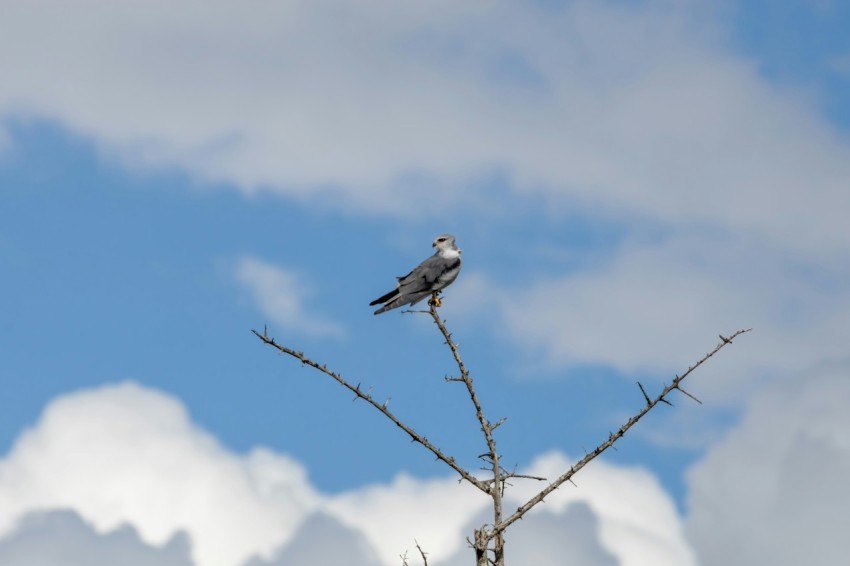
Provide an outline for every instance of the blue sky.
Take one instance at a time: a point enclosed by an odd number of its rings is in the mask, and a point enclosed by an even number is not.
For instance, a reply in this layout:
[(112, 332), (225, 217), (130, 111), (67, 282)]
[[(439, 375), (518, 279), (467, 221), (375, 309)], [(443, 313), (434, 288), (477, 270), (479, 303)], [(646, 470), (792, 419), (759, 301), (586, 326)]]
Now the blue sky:
[[(847, 554), (841, 538), (827, 536), (846, 516), (847, 416), (850, 233), (845, 224), (850, 173), (850, 9), (840, 2), (582, 2), (352, 5), (334, 0), (239, 8), (223, 2), (188, 4), (178, 12), (159, 2), (113, 8), (94, 0), (81, 7), (1, 1), (0, 84), (0, 340), (0, 563), (32, 564), (41, 551), (26, 540), (72, 546), (80, 564), (108, 564), (113, 550), (144, 564), (259, 566), (333, 561), (317, 541), (332, 535), (354, 563), (388, 565), (417, 538), (441, 565), (468, 563), (462, 541), (487, 508), (416, 444), (326, 378), (264, 347), (249, 331), (267, 324), (271, 335), (391, 400), (395, 413), (472, 469), (483, 446), (461, 387), (441, 379), (453, 371), (450, 354), (426, 316), (393, 312), (375, 318), (367, 304), (428, 254), (434, 235), (451, 231), (463, 250), (464, 269), (441, 310), (460, 344), (490, 418), (509, 417), (496, 436), (507, 464), (552, 476), (641, 407), (636, 379), (655, 390), (715, 345), (717, 334), (755, 328), (688, 381), (704, 406), (682, 398), (654, 412), (599, 462), (517, 535), (516, 560), (543, 564), (533, 532), (585, 532), (597, 535), (575, 558), (590, 564), (749, 564), (757, 557), (791, 565), (807, 550), (785, 531), (823, 537), (821, 564)], [(803, 451), (810, 460), (793, 495), (780, 472)], [(806, 526), (786, 516), (813, 516)]]

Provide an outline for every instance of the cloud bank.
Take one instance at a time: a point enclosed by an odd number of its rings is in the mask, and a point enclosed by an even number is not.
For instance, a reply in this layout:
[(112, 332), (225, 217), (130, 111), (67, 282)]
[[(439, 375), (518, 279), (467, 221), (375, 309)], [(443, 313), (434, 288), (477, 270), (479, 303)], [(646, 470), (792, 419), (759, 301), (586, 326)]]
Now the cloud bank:
[[(107, 566), (119, 555), (124, 565), (263, 566), (314, 564), (347, 555), (348, 563), (369, 566), (390, 566), (418, 540), (437, 566), (457, 566), (471, 559), (464, 537), (488, 518), (487, 501), (454, 478), (420, 480), (401, 474), (389, 484), (366, 486), (331, 496), (313, 489), (302, 466), (288, 457), (257, 448), (244, 456), (230, 452), (190, 420), (181, 404), (169, 395), (128, 382), (69, 394), (52, 401), (37, 424), (22, 434), (9, 454), (0, 461), (0, 557), (4, 564), (47, 565), (60, 552), (72, 565)], [(837, 563), (849, 550), (841, 530), (848, 520), (843, 481), (850, 468), (850, 427), (841, 401), (848, 397), (846, 369), (834, 368), (817, 377), (803, 394), (786, 383), (775, 387), (750, 406), (740, 425), (689, 472), (688, 512), (684, 522), (667, 493), (648, 471), (598, 461), (576, 477), (577, 485), (560, 489), (509, 533), (511, 559), (520, 563), (555, 564), (565, 556), (583, 557), (586, 564), (635, 566), (705, 564), (749, 564), (764, 559), (789, 566), (809, 557), (820, 563)], [(531, 462), (525, 471), (553, 478), (571, 463), (563, 454), (550, 453)], [(523, 503), (539, 486), (521, 482), (507, 492), (506, 508)]]
[[(335, 495), (323, 494), (312, 487), (303, 468), (289, 457), (258, 448), (245, 455), (230, 452), (190, 420), (183, 406), (169, 395), (128, 382), (69, 394), (52, 401), (35, 427), (24, 432), (0, 465), (0, 557), (33, 557), (28, 566), (51, 556), (42, 543), (88, 560), (87, 566), (107, 566), (117, 554), (127, 557), (122, 563), (143, 565), (159, 559), (162, 564), (205, 566), (260, 566), (316, 564), (345, 554), (354, 565), (394, 566), (406, 550), (415, 551), (414, 538), (424, 545), (433, 564), (451, 564), (471, 558), (464, 539), (487, 518), (487, 499), (452, 477), (424, 480), (401, 474), (388, 484), (365, 486)], [(556, 551), (565, 540), (549, 538), (560, 529), (575, 526), (590, 537), (575, 552), (583, 556), (597, 556), (600, 565), (613, 561), (628, 566), (693, 564), (692, 552), (683, 537), (682, 523), (670, 498), (649, 472), (599, 463), (579, 480), (580, 489), (571, 487), (552, 494), (542, 510), (529, 516), (529, 526), (518, 526), (511, 556), (522, 563), (546, 549)], [(554, 476), (570, 464), (565, 456), (555, 453), (540, 457), (527, 468), (532, 473)], [(526, 485), (510, 491), (505, 505), (518, 505), (533, 494), (535, 486)]]

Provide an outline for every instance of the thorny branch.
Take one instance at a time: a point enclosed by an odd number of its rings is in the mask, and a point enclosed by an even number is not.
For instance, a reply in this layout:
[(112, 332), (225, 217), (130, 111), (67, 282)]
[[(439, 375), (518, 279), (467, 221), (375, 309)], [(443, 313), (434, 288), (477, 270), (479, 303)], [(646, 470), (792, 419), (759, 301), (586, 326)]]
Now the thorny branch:
[[(437, 304), (432, 299), (429, 312), (434, 322), (438, 327), (451, 351), (460, 372), (460, 380), (465, 384), (474, 408), (487, 444), (488, 452), (484, 457), (491, 467), (493, 476), (492, 480), (485, 482), (489, 485), (494, 507), (494, 525), (502, 524), (502, 498), (505, 480), (508, 475), (500, 464), (500, 459), (493, 434), (493, 430), (504, 422), (504, 418), (494, 425), (486, 418), (473, 385), (473, 380), (465, 366), (460, 355), (458, 347), (437, 311)], [(500, 565), (504, 563), (502, 531), (494, 531), (495, 543), (493, 563)], [(492, 537), (486, 535), (484, 548), (475, 547), (480, 552), (486, 549), (487, 544)]]
[(265, 343), (276, 348), (281, 352), (297, 359), (304, 365), (310, 366), (327, 375), (354, 393), (359, 398), (367, 402), (383, 414), (397, 426), (403, 430), (411, 437), (412, 441), (418, 442), (434, 454), (436, 458), (444, 462), (457, 472), (461, 477), (485, 493), (489, 493), (490, 489), (486, 484), (475, 477), (465, 469), (456, 463), (455, 458), (447, 455), (425, 437), (404, 423), (387, 408), (387, 403), (380, 403), (373, 398), (370, 392), (361, 390), (359, 384), (354, 385), (347, 381), (339, 374), (305, 356), (303, 352), (297, 351), (278, 343), (272, 338), (267, 335), (267, 328), (262, 334), (252, 329), (254, 334)]
[(641, 391), (647, 403), (640, 411), (623, 424), (616, 433), (610, 433), (608, 439), (599, 444), (594, 450), (588, 453), (568, 470), (518, 509), (502, 522), (496, 525), (493, 530), (493, 535), (502, 532), (519, 519), (527, 512), (564, 483), (570, 481), (572, 477), (588, 463), (614, 444), (619, 439), (647, 413), (660, 402), (671, 404), (664, 398), (675, 389), (698, 401), (695, 397), (684, 391), (681, 387), (681, 382), (690, 374), (738, 336), (752, 330), (748, 328), (739, 330), (727, 338), (720, 334), (721, 342), (701, 359), (689, 368), (682, 374), (675, 377), (670, 385), (666, 386), (656, 398), (651, 400), (642, 385), (638, 383)]
[[(265, 343), (327, 375), (354, 393), (356, 397), (369, 403), (410, 436), (413, 441), (418, 442), (453, 469), (463, 478), (483, 492), (492, 497), (494, 505), (494, 522), (489, 529), (486, 525), (474, 531), (474, 541), (469, 540), (476, 552), (476, 564), (504, 566), (503, 548), (504, 544), (503, 534), (505, 530), (567, 481), (572, 481), (573, 476), (595, 458), (609, 448), (645, 415), (660, 403), (671, 404), (666, 398), (673, 390), (677, 390), (697, 402), (702, 402), (682, 388), (681, 384), (689, 375), (737, 337), (752, 329), (740, 329), (727, 338), (720, 334), (721, 342), (682, 374), (677, 376), (652, 400), (641, 383), (637, 384), (646, 403), (643, 408), (595, 448), (523, 505), (507, 518), (502, 518), (502, 498), (508, 478), (516, 478), (546, 481), (545, 478), (515, 473), (502, 467), (493, 434), (494, 430), (504, 422), (505, 418), (493, 423), (486, 419), (473, 384), (473, 380), (463, 362), (457, 345), (436, 310), (439, 303), (433, 300), (428, 311), (406, 311), (430, 314), (450, 349), (460, 372), (460, 377), (446, 377), (447, 382), (461, 381), (466, 386), (487, 445), (487, 452), (480, 456), (488, 465), (488, 470), (492, 470), (492, 478), (484, 480), (478, 479), (424, 437), (396, 417), (387, 407), (387, 402), (381, 403), (374, 400), (370, 391), (362, 391), (359, 384), (354, 386), (337, 373), (307, 357), (303, 353), (281, 345), (267, 335), (266, 330), (261, 334), (255, 330), (251, 331)], [(426, 554), (417, 542), (417, 548), (426, 566), (427, 562)], [(493, 559), (489, 557), (488, 552), (493, 552)], [(407, 565), (405, 553), (402, 558)], [(493, 549), (489, 547), (494, 540)]]

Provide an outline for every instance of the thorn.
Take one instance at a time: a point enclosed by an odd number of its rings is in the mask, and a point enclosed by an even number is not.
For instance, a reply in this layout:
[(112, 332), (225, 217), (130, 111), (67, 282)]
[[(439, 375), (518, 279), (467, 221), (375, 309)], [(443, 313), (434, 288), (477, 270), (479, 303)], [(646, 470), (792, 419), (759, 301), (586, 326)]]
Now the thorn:
[(662, 397), (661, 399), (660, 397), (660, 401), (672, 407), (673, 405), (672, 403)]
[(648, 405), (652, 403), (644, 388), (640, 382), (638, 381), (637, 383)]
[(677, 386), (677, 389), (681, 392), (695, 401), (700, 404), (703, 404), (700, 400), (693, 395), (681, 388), (682, 387)]
[(389, 402), (391, 401), (391, 397), (388, 397), (386, 401), (383, 403), (382, 407), (385, 411), (387, 407)]
[(732, 343), (732, 340), (726, 337), (725, 338), (722, 334), (718, 336), (722, 341), (725, 345), (726, 344)]
[(507, 419), (507, 417), (502, 417), (502, 418), (493, 425), (492, 424), (491, 431), (493, 431), (494, 430), (503, 424)]

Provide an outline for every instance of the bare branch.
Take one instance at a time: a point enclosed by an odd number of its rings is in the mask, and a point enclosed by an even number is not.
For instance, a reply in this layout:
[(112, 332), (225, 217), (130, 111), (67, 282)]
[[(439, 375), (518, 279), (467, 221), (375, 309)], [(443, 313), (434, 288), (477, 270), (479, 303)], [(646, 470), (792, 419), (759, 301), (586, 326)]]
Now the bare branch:
[(451, 381), (460, 381), (465, 384), (476, 412), (476, 416), (481, 426), (481, 429), (484, 434), (488, 449), (487, 455), (494, 461), (498, 461), (498, 457), (494, 440), (492, 434), (493, 427), (485, 417), (483, 410), (473, 385), (473, 380), (469, 374), (462, 359), (457, 345), (453, 340), (451, 334), (447, 329), (444, 322), (437, 313), (436, 306), (432, 304), (429, 311), (435, 323), (438, 327), (444, 337), (446, 343), (451, 350), (457, 365), (460, 372), (460, 378), (450, 378)]
[(383, 414), (397, 426), (406, 432), (412, 440), (419, 443), (434, 454), (438, 460), (442, 461), (451, 467), (464, 479), (485, 493), (490, 493), (489, 487), (455, 462), (454, 458), (445, 454), (437, 447), (413, 429), (404, 423), (386, 408), (388, 401), (382, 404), (374, 400), (371, 394), (371, 389), (365, 393), (360, 389), (360, 384), (354, 386), (339, 374), (305, 356), (302, 352), (296, 351), (276, 342), (273, 338), (268, 337), (267, 332), (261, 334), (255, 330), (251, 331), (265, 343), (300, 361), (302, 365), (308, 365), (327, 375), (352, 392), (356, 397), (365, 401)]
[(510, 516), (495, 526), (492, 532), (487, 534), (491, 537), (496, 537), (536, 505), (544, 500), (544, 498), (567, 481), (572, 481), (571, 478), (588, 463), (614, 444), (618, 440), (647, 413), (660, 402), (670, 403), (664, 398), (673, 390), (679, 388), (679, 384), (690, 374), (738, 336), (751, 330), (750, 328), (737, 331), (728, 338), (720, 336), (721, 342), (680, 376), (676, 376), (672, 383), (664, 388), (658, 397), (652, 400), (624, 424), (620, 428), (616, 433), (612, 433), (607, 440), (602, 443), (575, 464), (569, 470), (553, 481), (544, 489), (520, 507)]
[[(499, 462), (499, 458), (493, 433), (495, 427), (485, 417), (484, 413), (473, 384), (473, 380), (465, 366), (460, 354), (458, 347), (437, 311), (438, 302), (436, 292), (430, 302), (429, 313), (442, 334), (453, 355), (459, 371), (461, 380), (466, 386), (487, 444), (493, 477), (489, 492), (493, 500), (494, 516), (494, 525), (502, 524), (502, 497), (505, 479)], [(495, 539), (493, 563), (502, 566), (504, 562), (503, 546), (504, 540), (501, 531), (493, 531), (492, 535), (482, 527), (480, 537), (476, 535), (476, 545), (483, 543), (483, 547), (476, 546), (476, 552), (486, 549), (490, 539)], [(485, 552), (483, 557), (479, 553), (479, 560), (487, 557)], [(503, 419), (496, 426), (502, 425)]]

